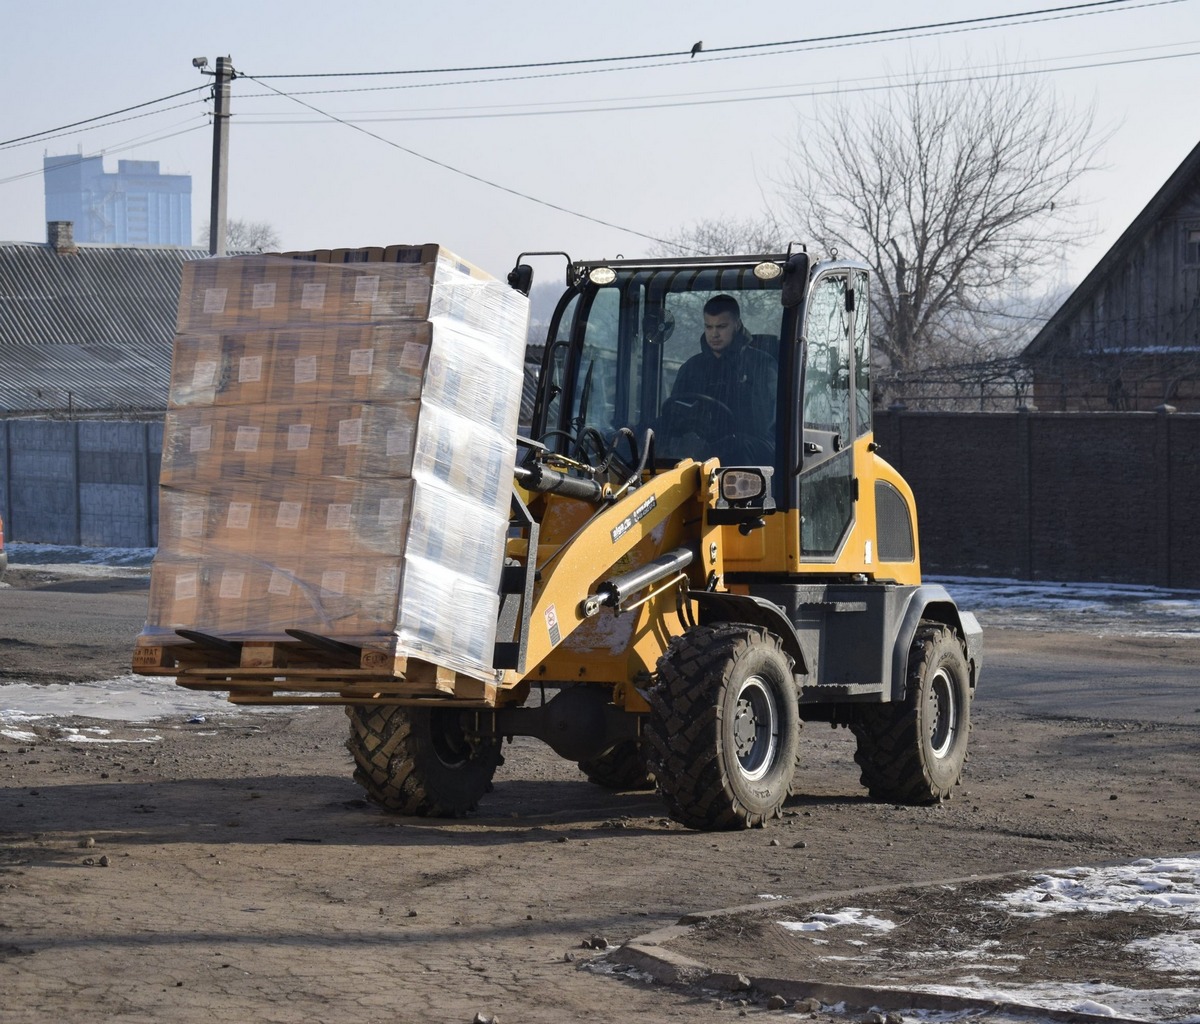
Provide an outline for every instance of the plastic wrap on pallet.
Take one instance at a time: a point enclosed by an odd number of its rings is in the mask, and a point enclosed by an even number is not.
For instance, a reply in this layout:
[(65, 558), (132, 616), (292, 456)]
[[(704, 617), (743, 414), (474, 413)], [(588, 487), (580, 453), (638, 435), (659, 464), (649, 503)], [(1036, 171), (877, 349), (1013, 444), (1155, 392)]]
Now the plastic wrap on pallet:
[(443, 565), (416, 557), (405, 560), (398, 607), (399, 616), (395, 633), (400, 648), (425, 659), (477, 678), (488, 678), (496, 627), (496, 592), (467, 577), (448, 571)]
[(508, 517), (480, 507), (477, 502), (439, 487), (422, 478), (417, 478), (414, 489), (412, 511), (406, 543), (406, 554), (443, 567), (449, 572), (468, 577), (493, 591), (497, 590), (503, 565), (504, 547), (508, 525)]
[(199, 262), (186, 267), (162, 457), (159, 550), (152, 573), (150, 612), (142, 642), (172, 642), (183, 627), (233, 639), (284, 640), (288, 629), (301, 629), (422, 658), (479, 679), (492, 678), (491, 664), (521, 387), (528, 300), (436, 246), (396, 246)]
[(456, 412), (471, 419), (474, 423), (489, 427), (503, 437), (514, 438), (518, 419), (523, 379), (524, 340), (486, 332), (455, 321), (435, 320), (432, 324), (432, 344), (422, 392), (423, 402)]
[(423, 404), (412, 462), (413, 475), (436, 482), (448, 491), (479, 505), (486, 512), (507, 515), (510, 502), (511, 478), (515, 456), (515, 442), (512, 436), (505, 437), (488, 427), (475, 423), (463, 416), (432, 405)]

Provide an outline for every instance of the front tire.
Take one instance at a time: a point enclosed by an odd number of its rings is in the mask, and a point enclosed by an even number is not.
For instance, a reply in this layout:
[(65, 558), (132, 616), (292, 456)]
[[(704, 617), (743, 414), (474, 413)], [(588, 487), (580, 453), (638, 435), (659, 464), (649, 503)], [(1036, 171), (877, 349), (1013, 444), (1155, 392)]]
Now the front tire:
[(949, 799), (961, 776), (967, 757), (970, 722), (971, 691), (966, 657), (961, 639), (944, 624), (922, 620), (910, 648), (906, 699), (901, 703), (862, 708), (851, 728), (857, 740), (855, 759), (861, 769), (861, 781), (874, 799), (912, 804), (929, 804)]
[(672, 817), (688, 827), (703, 830), (729, 830), (761, 826), (768, 818), (778, 817), (790, 792), (797, 761), (800, 725), (796, 689), (790, 662), (778, 638), (766, 630), (741, 623), (694, 627), (673, 641), (658, 663), (657, 681), (648, 694), (651, 710), (646, 735), (648, 763)]
[(503, 761), (499, 738), (469, 733), (463, 712), (439, 708), (408, 708), (384, 705), (347, 706), (351, 730), (345, 745), (355, 760), (354, 777), (372, 801), (398, 814), (435, 817), (461, 817), (475, 810), (481, 797), (492, 790), (492, 776)]

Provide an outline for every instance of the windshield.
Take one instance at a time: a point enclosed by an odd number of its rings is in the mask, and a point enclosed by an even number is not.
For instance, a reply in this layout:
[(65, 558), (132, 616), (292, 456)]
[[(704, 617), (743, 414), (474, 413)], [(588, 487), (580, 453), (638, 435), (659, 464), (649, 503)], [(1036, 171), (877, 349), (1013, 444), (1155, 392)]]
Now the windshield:
[(619, 271), (613, 283), (586, 291), (578, 305), (572, 335), (583, 344), (565, 389), (570, 399), (562, 429), (576, 437), (591, 428), (607, 440), (622, 427), (632, 428), (640, 440), (644, 428), (654, 428), (656, 459), (661, 462), (719, 457), (723, 464), (766, 465), (775, 464), (780, 338), (784, 311), (780, 299), (781, 278), (765, 282), (757, 279), (749, 265), (737, 268), (677, 267)]

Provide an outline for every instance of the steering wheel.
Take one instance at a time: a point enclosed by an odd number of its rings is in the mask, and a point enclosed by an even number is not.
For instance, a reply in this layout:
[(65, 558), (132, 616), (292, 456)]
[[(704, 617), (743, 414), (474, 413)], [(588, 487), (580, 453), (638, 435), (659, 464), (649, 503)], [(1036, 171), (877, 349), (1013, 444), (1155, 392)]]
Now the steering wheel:
[(694, 433), (705, 439), (718, 438), (734, 433), (736, 420), (731, 409), (722, 402), (702, 393), (684, 393), (669, 397), (661, 406), (660, 415), (664, 433), (669, 436), (678, 436), (685, 433)]

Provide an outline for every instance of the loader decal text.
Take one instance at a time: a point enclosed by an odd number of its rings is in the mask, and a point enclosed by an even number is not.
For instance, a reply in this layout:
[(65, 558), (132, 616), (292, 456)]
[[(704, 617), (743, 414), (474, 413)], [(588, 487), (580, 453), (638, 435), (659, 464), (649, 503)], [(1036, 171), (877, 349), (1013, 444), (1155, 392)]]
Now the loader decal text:
[(545, 616), (549, 637), (552, 645), (557, 646), (561, 641), (561, 635), (555, 606), (552, 604), (546, 609)]
[(652, 495), (636, 508), (633, 512), (614, 527), (611, 532), (612, 543), (616, 543), (637, 523), (657, 507), (656, 497)]

